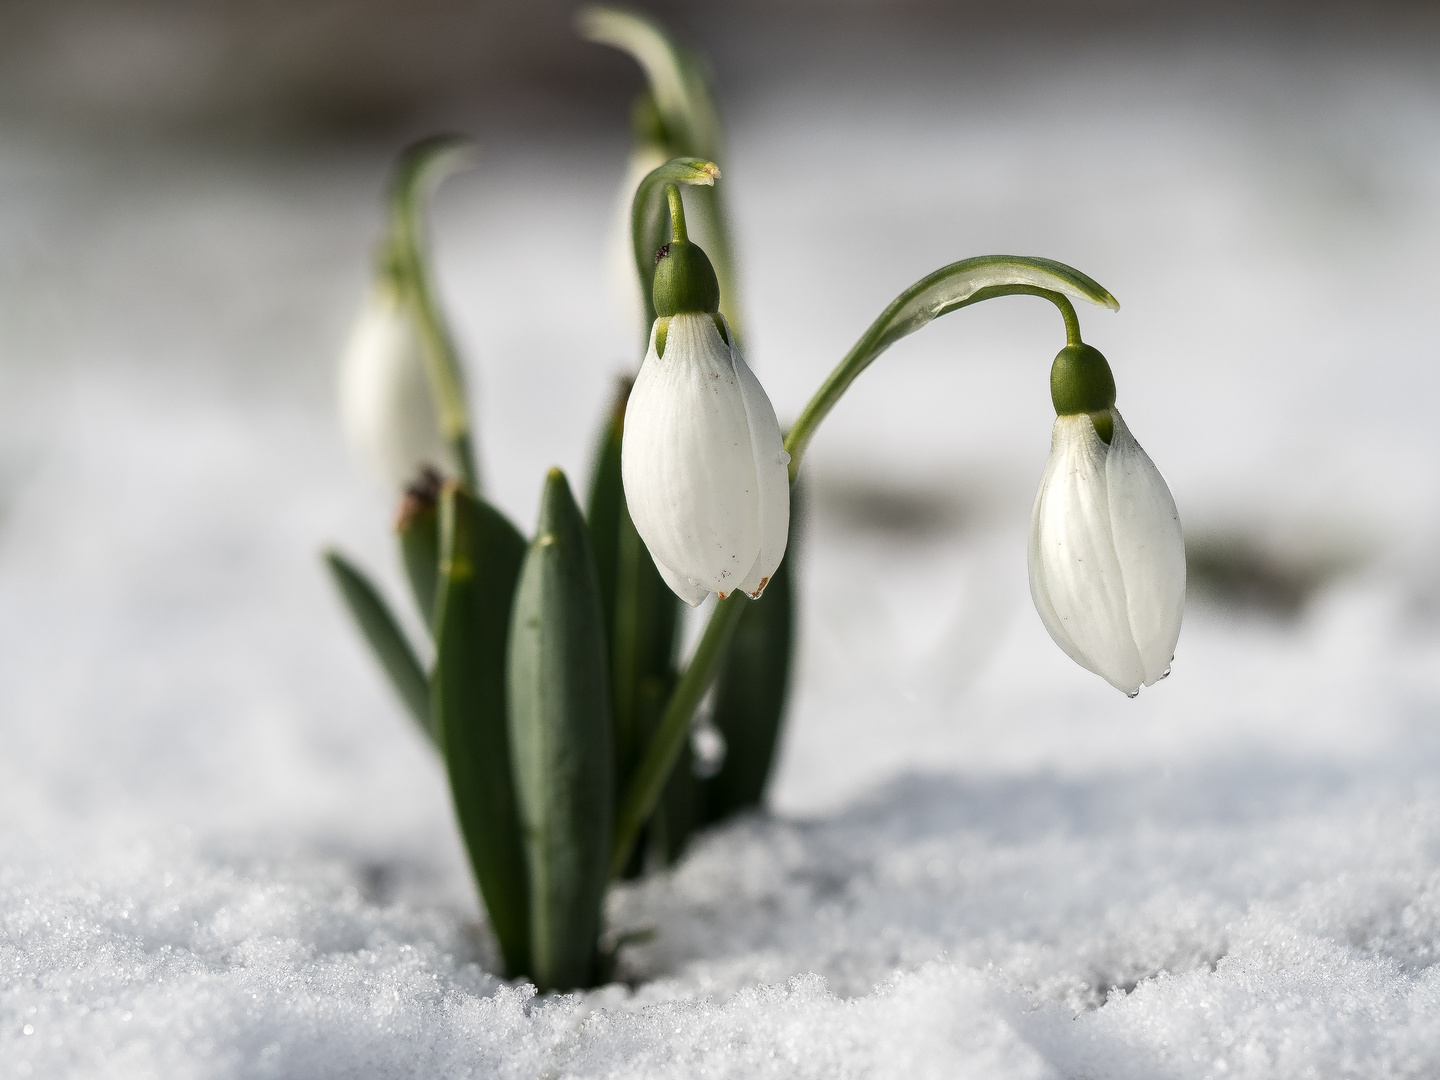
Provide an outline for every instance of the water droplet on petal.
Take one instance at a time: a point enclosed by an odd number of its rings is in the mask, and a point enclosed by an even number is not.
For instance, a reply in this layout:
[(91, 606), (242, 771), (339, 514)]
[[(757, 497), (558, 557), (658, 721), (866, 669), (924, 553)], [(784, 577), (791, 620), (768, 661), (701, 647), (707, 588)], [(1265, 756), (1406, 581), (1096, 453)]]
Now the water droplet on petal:
[(791, 456), (786, 452), (782, 450), (778, 456), (778, 464), (783, 465), (788, 465), (791, 460)]
[(1138, 688), (1132, 691), (1125, 692), (1128, 699), (1133, 699), (1138, 697), (1140, 692)]
[(1171, 666), (1166, 665), (1168, 666), (1164, 671), (1159, 677), (1157, 681), (1167, 679), (1170, 675), (1172, 670)]

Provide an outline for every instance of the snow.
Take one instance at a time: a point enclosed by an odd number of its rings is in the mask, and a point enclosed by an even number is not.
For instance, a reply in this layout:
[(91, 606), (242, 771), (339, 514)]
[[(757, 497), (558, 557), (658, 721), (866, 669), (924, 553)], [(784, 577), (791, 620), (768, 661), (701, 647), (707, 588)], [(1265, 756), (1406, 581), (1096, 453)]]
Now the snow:
[[(1081, 312), (1086, 336), (1112, 359), (1127, 422), (1169, 478), (1191, 539), (1227, 556), (1254, 549), (1305, 584), (1295, 612), (1196, 587), (1172, 677), (1131, 702), (1069, 662), (1047, 638), (1026, 594), (1023, 533), (1049, 440), (1045, 369), (1061, 339), (1054, 314), (1021, 298), (948, 317), (881, 360), (825, 425), (808, 464), (801, 662), (773, 810), (703, 837), (675, 871), (615, 892), (609, 913), (622, 981), (588, 994), (546, 997), (503, 981), (466, 873), (439, 766), (372, 670), (317, 564), (319, 546), (337, 540), (401, 593), (382, 500), (344, 456), (333, 410), (333, 363), (362, 292), (386, 147), (265, 156), (177, 146), (126, 146), (0, 129), (0, 850), (0, 1077), (982, 1077), (1013, 1078), (1425, 1077), (1440, 1073), (1440, 592), (1433, 300), (1440, 282), (1440, 86), (1424, 47), (1360, 39), (1341, 44), (1216, 43), (1056, 55), (1043, 77), (974, 48), (954, 70), (921, 50), (912, 80), (845, 88), (812, 78), (759, 86), (734, 103), (734, 196), (747, 270), (753, 361), (782, 415), (792, 414), (870, 316), (919, 273), (969, 253), (1030, 250), (1073, 262), (1121, 297), (1121, 313)], [(631, 346), (598, 278), (620, 146), (581, 135), (595, 175), (575, 176), (573, 141), (491, 141), (479, 170), (443, 189), (438, 207), (440, 272), (459, 338), (475, 360), (485, 471), (497, 502), (528, 524), (550, 463), (582, 476), (607, 387)], [(592, 258), (596, 287), (551, 310), (535, 221)], [(920, 147), (934, 160), (924, 183), (897, 163)], [(813, 162), (844, 156), (844, 180), (817, 183)], [(1091, 103), (1083, 113), (1054, 113), (1061, 95)]]

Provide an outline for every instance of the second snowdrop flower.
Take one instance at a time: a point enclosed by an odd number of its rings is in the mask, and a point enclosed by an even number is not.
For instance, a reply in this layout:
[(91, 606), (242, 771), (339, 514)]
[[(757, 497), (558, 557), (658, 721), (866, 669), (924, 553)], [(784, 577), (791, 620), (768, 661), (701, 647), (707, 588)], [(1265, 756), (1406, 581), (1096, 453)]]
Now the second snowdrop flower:
[(686, 238), (678, 191), (671, 189), (673, 241), (658, 254), (653, 293), (657, 315), (646, 356), (627, 403), (622, 448), (622, 474), (628, 510), (662, 577), (676, 594), (694, 607), (713, 591), (723, 598), (737, 588), (757, 598), (779, 566), (785, 552), (789, 515), (788, 459), (775, 412), (765, 392), (745, 362), (723, 317), (718, 314), (719, 287), (707, 256)]
[(1175, 503), (1160, 472), (1133, 437), (1115, 406), (1114, 381), (1103, 355), (1085, 344), (1072, 344), (1058, 355), (1050, 378), (1057, 417), (1053, 430), (1051, 452), (1034, 506), (1029, 548), (1029, 574), (1033, 601), (1050, 635), (1071, 658), (1131, 696), (1168, 674), (1180, 630), (1185, 590), (1184, 542)]
[(340, 411), (345, 434), (352, 450), (383, 485), (399, 492), (429, 468), (450, 476), (457, 472), (453, 452), (440, 431), (436, 408), (413, 319), (396, 284), (382, 276), (372, 287), (353, 329), (342, 360), (340, 376)]

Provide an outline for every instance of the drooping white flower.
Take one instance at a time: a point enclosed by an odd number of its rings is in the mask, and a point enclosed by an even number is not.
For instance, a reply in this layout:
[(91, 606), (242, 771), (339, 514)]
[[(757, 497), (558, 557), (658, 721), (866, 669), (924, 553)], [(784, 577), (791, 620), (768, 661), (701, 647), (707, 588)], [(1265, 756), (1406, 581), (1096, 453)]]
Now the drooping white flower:
[(399, 492), (428, 467), (451, 476), (457, 472), (454, 454), (439, 430), (435, 405), (415, 327), (396, 289), (384, 280), (374, 285), (362, 308), (343, 355), (340, 370), (340, 410), (343, 429), (351, 450), (383, 485)]
[(669, 318), (663, 354), (657, 348), (657, 331), (667, 320), (656, 320), (645, 358), (627, 403), (622, 448), (622, 476), (630, 515), (666, 583), (687, 603), (697, 606), (712, 590), (723, 597), (737, 588), (757, 598), (781, 562), (786, 547), (789, 513), (788, 461), (774, 408), (726, 330), (722, 337), (723, 317), (701, 312), (682, 312)]
[(1184, 542), (1175, 503), (1162, 476), (1112, 406), (1113, 433), (1108, 445), (1100, 438), (1090, 412), (1058, 415), (1053, 430), (1051, 451), (1034, 506), (1029, 548), (1029, 575), (1033, 601), (1050, 635), (1073, 660), (1131, 696), (1168, 674), (1181, 626), (1185, 588)]

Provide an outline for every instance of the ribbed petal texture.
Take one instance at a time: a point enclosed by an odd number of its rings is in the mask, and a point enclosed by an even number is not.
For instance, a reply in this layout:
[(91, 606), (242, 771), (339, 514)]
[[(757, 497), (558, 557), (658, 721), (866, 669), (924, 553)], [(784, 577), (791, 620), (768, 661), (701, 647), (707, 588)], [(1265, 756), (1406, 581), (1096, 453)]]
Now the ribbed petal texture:
[(710, 315), (685, 313), (670, 318), (664, 357), (657, 354), (653, 327), (650, 346), (627, 403), (622, 451), (622, 475), (631, 518), (667, 583), (686, 602), (695, 606), (711, 591), (726, 595), (738, 587), (757, 596), (782, 561), (788, 529), (789, 490), (783, 442), (772, 405), (738, 351), (727, 344)]
[(1050, 635), (1071, 658), (1129, 695), (1167, 675), (1181, 626), (1185, 586), (1184, 542), (1175, 504), (1160, 473), (1130, 433), (1118, 411), (1110, 409), (1115, 429), (1109, 446), (1100, 439), (1089, 414), (1058, 416), (1053, 431), (1051, 452), (1034, 506), (1029, 551), (1030, 585), (1035, 605)]

